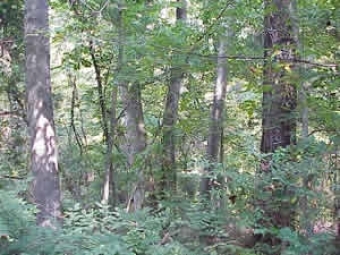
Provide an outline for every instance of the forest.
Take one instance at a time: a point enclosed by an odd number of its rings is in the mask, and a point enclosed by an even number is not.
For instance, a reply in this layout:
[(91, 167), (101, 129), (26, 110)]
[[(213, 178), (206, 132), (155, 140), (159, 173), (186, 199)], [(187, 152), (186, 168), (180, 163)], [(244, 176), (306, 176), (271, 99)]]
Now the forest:
[(0, 0), (0, 255), (282, 255), (340, 255), (340, 0), (36, 0)]

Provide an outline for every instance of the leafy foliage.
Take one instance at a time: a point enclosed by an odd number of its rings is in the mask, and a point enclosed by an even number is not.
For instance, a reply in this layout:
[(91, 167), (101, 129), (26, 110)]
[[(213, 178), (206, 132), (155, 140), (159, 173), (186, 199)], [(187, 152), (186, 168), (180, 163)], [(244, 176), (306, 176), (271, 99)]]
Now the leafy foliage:
[[(188, 8), (188, 24), (174, 22), (178, 3), (174, 1), (105, 1), (99, 0), (77, 1), (51, 0), (52, 77), (56, 125), (59, 139), (61, 182), (63, 197), (63, 227), (57, 230), (41, 229), (35, 226), (35, 208), (30, 204), (27, 168), (29, 161), (25, 147), (26, 139), (23, 51), (23, 2), (0, 1), (0, 42), (10, 40), (16, 42), (8, 49), (11, 59), (10, 64), (4, 62), (4, 54), (0, 59), (0, 254), (40, 254), (63, 255), (67, 254), (172, 255), (276, 254), (336, 254), (339, 243), (335, 228), (339, 220), (335, 212), (339, 197), (339, 122), (339, 83), (340, 29), (339, 0), (324, 1), (310, 0), (298, 1), (299, 47), (299, 77), (289, 77), (296, 80), (297, 88), (305, 95), (296, 113), (301, 124), (303, 110), (308, 110), (308, 135), (298, 136), (298, 144), (288, 148), (280, 149), (271, 155), (264, 155), (260, 151), (262, 92), (271, 92), (263, 85), (263, 1), (190, 1)], [(105, 109), (111, 109), (111, 92), (119, 84), (140, 84), (148, 146), (131, 167), (127, 162), (127, 146), (124, 103), (120, 98), (117, 103), (117, 128), (111, 157), (114, 164), (117, 206), (113, 208), (99, 203), (103, 184), (106, 147), (103, 136), (103, 118), (99, 103), (100, 97), (91, 52), (100, 69)], [(160, 177), (162, 145), (162, 114), (172, 71), (177, 68), (185, 70), (179, 106), (179, 119), (174, 131), (176, 138), (177, 173), (176, 194), (170, 194), (170, 201), (160, 201), (155, 193)], [(222, 150), (222, 162), (213, 164), (206, 159), (206, 147), (216, 67), (216, 40), (227, 28), (232, 35), (227, 46), (228, 70), (228, 88), (223, 127)], [(144, 170), (146, 205), (145, 209), (132, 213), (125, 212), (140, 169)], [(207, 166), (212, 167), (211, 177), (216, 184), (211, 201), (206, 201), (200, 196), (199, 183)], [(277, 212), (291, 214), (289, 227), (281, 227), (272, 220)], [(274, 247), (263, 242), (268, 236), (279, 243)], [(119, 65), (120, 46), (124, 49), (123, 64)], [(260, 165), (267, 156), (271, 158), (270, 166)], [(273, 215), (267, 215), (265, 208), (270, 208)], [(118, 37), (123, 28), (123, 43)], [(91, 42), (94, 46), (93, 53), (90, 47)]]

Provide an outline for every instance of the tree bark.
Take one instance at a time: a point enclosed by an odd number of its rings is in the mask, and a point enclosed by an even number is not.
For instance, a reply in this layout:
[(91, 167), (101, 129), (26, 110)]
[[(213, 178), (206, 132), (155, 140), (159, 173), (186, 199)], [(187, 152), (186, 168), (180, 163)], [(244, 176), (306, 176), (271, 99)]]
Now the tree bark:
[(217, 64), (217, 77), (214, 89), (214, 94), (213, 103), (211, 111), (210, 124), (208, 140), (207, 149), (206, 154), (210, 164), (205, 170), (205, 174), (208, 175), (202, 178), (201, 185), (201, 193), (206, 197), (210, 197), (210, 192), (214, 185), (213, 180), (210, 175), (212, 174), (214, 167), (213, 163), (218, 163), (219, 159), (219, 155), (221, 155), (221, 143), (223, 124), (223, 118), (224, 104), (226, 95), (227, 77), (227, 63), (225, 49), (225, 38), (221, 38), (219, 44)]
[[(308, 99), (307, 101), (308, 95), (308, 86), (307, 82), (303, 82), (300, 87), (298, 93), (298, 103), (300, 107), (301, 129), (301, 139), (304, 140), (308, 139), (309, 129), (309, 116)], [(312, 209), (308, 204), (308, 195), (306, 194), (299, 199), (299, 204), (301, 212), (299, 212), (305, 216), (300, 219), (301, 228), (305, 234), (308, 238), (313, 232), (313, 224), (314, 226), (313, 219), (311, 213)], [(306, 191), (311, 189), (310, 185), (309, 174), (305, 174), (303, 178), (303, 187)], [(304, 72), (308, 72), (307, 66), (306, 64), (299, 68), (299, 71), (303, 76)], [(294, 13), (296, 17), (297, 9), (297, 4), (296, 0), (292, 0)], [(297, 43), (300, 54), (304, 53), (303, 52), (303, 45), (298, 41)]]
[(111, 94), (111, 103), (109, 133), (107, 144), (106, 158), (105, 169), (105, 174), (103, 186), (102, 197), (102, 203), (107, 204), (109, 203), (112, 207), (116, 205), (117, 195), (114, 174), (115, 176), (114, 170), (114, 166), (112, 160), (112, 154), (114, 142), (116, 134), (117, 120), (116, 116), (117, 100), (117, 88), (113, 86)]
[(265, 0), (265, 14), (264, 25), (265, 29), (264, 48), (264, 59), (265, 57), (264, 70), (263, 114), (261, 152), (268, 153), (274, 152), (278, 147), (285, 147), (296, 143), (296, 119), (293, 115), (296, 108), (297, 98), (296, 85), (291, 83), (294, 77), (292, 76), (294, 67), (292, 63), (296, 53), (297, 40), (294, 29), (294, 20), (291, 16), (291, 0)]
[(302, 85), (299, 92), (299, 97), (300, 97), (299, 101), (301, 104), (301, 136), (304, 140), (305, 139), (308, 137), (309, 131), (309, 111), (307, 101), (307, 97), (308, 89), (306, 85), (307, 84), (302, 84)]
[[(144, 121), (140, 83), (136, 82), (129, 84), (129, 81), (124, 78), (119, 78), (118, 85), (119, 92), (123, 102), (126, 131), (126, 141), (125, 150), (127, 157), (128, 168), (133, 168), (137, 174), (137, 179), (133, 189), (129, 197), (127, 208), (128, 213), (141, 209), (143, 205), (145, 193), (144, 180), (144, 170), (142, 165), (136, 162), (137, 155), (141, 153), (146, 147), (146, 135)], [(123, 9), (120, 3), (118, 6), (119, 10), (117, 20), (119, 37), (118, 44), (119, 53), (118, 60), (119, 58), (118, 74), (124, 67), (124, 39), (125, 39), (123, 23)]]
[[(292, 60), (296, 58), (297, 42), (297, 21), (294, 16), (294, 9), (293, 0), (265, 0), (264, 35), (264, 66), (262, 114), (262, 132), (261, 151), (264, 153), (273, 153), (279, 148), (283, 148), (296, 144), (296, 120), (295, 113), (297, 101), (297, 86), (292, 81), (297, 80), (297, 73)], [(288, 187), (276, 190), (275, 184), (271, 184), (275, 187), (272, 189), (261, 187), (257, 187), (262, 192), (258, 202), (264, 212), (262, 218), (258, 223), (264, 225), (263, 228), (270, 228), (274, 226), (276, 228), (291, 227), (294, 210), (290, 202), (284, 202), (282, 197), (288, 199), (293, 191), (288, 191)], [(262, 242), (268, 242), (272, 247), (283, 248), (284, 246), (281, 241), (275, 238), (270, 235), (261, 237)], [(271, 159), (270, 156), (262, 162), (261, 168), (263, 175), (271, 169)], [(280, 197), (275, 197), (275, 193), (281, 193)], [(266, 175), (257, 177), (267, 179)]]
[[(171, 67), (170, 82), (168, 90), (166, 103), (163, 115), (163, 132), (162, 141), (163, 145), (162, 168), (162, 173), (159, 190), (160, 196), (164, 198), (167, 192), (176, 192), (177, 181), (176, 164), (176, 156), (175, 127), (178, 117), (178, 107), (180, 96), (180, 90), (183, 77), (184, 73), (180, 67)], [(187, 5), (186, 0), (177, 0), (182, 6), (176, 8), (176, 15), (177, 23), (186, 21), (187, 12), (186, 7)]]
[(94, 68), (96, 81), (97, 83), (97, 89), (99, 98), (99, 102), (102, 118), (102, 130), (103, 128), (104, 139), (106, 143), (109, 139), (109, 131), (108, 124), (106, 107), (105, 102), (105, 98), (103, 85), (102, 78), (101, 70), (97, 61), (95, 54), (95, 46), (93, 41), (91, 40), (89, 43), (89, 47), (91, 58)]
[(56, 221), (60, 220), (61, 213), (58, 162), (57, 140), (53, 118), (53, 109), (51, 92), (50, 69), (50, 52), (49, 35), (48, 12), (48, 0), (25, 0), (26, 16), (26, 27), (25, 31), (26, 39), (26, 71), (27, 101), (30, 143), (31, 169), (33, 176), (32, 190), (33, 200), (36, 204), (38, 209), (37, 218), (37, 223), (42, 226), (57, 227)]
[(136, 83), (131, 85), (129, 89), (124, 84), (122, 87), (122, 96), (125, 103), (126, 115), (126, 123), (127, 131), (126, 135), (127, 141), (128, 158), (128, 162), (129, 168), (134, 166), (137, 172), (137, 181), (130, 197), (127, 210), (130, 212), (135, 211), (141, 209), (144, 202), (144, 194), (145, 196), (143, 165), (136, 165), (136, 156), (143, 151), (146, 147), (146, 136), (141, 98), (141, 91), (138, 83)]
[[(105, 169), (105, 173), (102, 191), (102, 203), (109, 204), (114, 207), (117, 201), (117, 191), (115, 174), (114, 165), (112, 161), (112, 156), (113, 148), (115, 140), (117, 128), (117, 113), (118, 89), (119, 83), (115, 84), (112, 84), (111, 93), (111, 106), (109, 118), (109, 126), (106, 127), (107, 131), (107, 137), (106, 142), (107, 146), (106, 150)], [(123, 64), (123, 48), (121, 41), (122, 37), (121, 30), (121, 18), (119, 15), (118, 20), (118, 28), (119, 32), (118, 39), (118, 48), (117, 71), (116, 75), (118, 77)], [(106, 115), (101, 117), (104, 118)]]
[[(25, 65), (24, 59), (21, 55), (23, 50), (12, 46), (15, 44), (19, 44), (23, 43), (24, 35), (24, 18), (21, 9), (23, 3), (17, 1), (13, 1), (10, 3), (2, 4), (2, 9), (0, 12), (6, 14), (1, 19), (0, 26), (2, 38), (0, 45), (0, 63), (0, 70), (2, 74), (3, 82), (5, 86), (7, 94), (9, 106), (9, 112), (15, 112), (18, 114), (11, 114), (7, 116), (8, 120), (8, 124), (9, 136), (7, 141), (8, 145), (8, 160), (10, 164), (16, 167), (21, 164), (23, 159), (22, 155), (25, 154), (25, 141), (22, 134), (26, 126), (26, 115), (24, 107), (24, 95), (20, 92), (18, 84), (22, 82)], [(10, 166), (7, 171), (13, 171)], [(12, 17), (16, 17), (14, 23)]]

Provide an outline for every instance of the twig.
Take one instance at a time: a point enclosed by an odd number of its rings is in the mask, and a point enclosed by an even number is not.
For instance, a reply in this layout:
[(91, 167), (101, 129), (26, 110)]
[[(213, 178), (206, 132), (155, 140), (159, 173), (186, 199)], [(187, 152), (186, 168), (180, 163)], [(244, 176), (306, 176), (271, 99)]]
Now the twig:
[(79, 134), (77, 131), (75, 123), (75, 110), (76, 100), (78, 100), (77, 93), (76, 79), (77, 78), (73, 77), (70, 73), (68, 74), (69, 84), (72, 88), (71, 108), (70, 117), (71, 118), (70, 123), (71, 128), (73, 131), (75, 136), (76, 142), (80, 150), (80, 154), (83, 154), (83, 144)]
[(0, 179), (8, 179), (21, 180), (26, 179), (24, 177), (14, 176), (6, 175), (2, 175), (1, 177), (0, 175)]

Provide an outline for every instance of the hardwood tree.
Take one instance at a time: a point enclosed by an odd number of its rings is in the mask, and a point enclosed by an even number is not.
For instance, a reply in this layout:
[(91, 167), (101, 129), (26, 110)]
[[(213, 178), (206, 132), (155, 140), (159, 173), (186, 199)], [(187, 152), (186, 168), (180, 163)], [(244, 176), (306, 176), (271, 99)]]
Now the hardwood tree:
[[(166, 197), (166, 192), (175, 192), (177, 183), (176, 160), (176, 151), (175, 126), (177, 122), (178, 116), (178, 108), (180, 96), (180, 91), (183, 78), (184, 72), (181, 67), (175, 66), (171, 66), (170, 82), (168, 86), (168, 91), (167, 95), (165, 108), (163, 114), (163, 131), (162, 142), (163, 146), (162, 163), (162, 174), (160, 183), (159, 192), (161, 197)], [(177, 24), (185, 22), (187, 18), (187, 4), (186, 0), (176, 0), (181, 6), (176, 8), (176, 20)]]
[(296, 108), (297, 100), (296, 84), (292, 83), (294, 73), (293, 71), (294, 67), (293, 63), (296, 56), (297, 37), (294, 30), (295, 22), (291, 15), (292, 4), (291, 1), (281, 0), (265, 0), (264, 37), (264, 57), (265, 61), (264, 65), (263, 98), (262, 134), (261, 149), (262, 153), (272, 153), (278, 148), (283, 147), (283, 148), (296, 143), (296, 120), (294, 113)]
[(222, 146), (221, 145), (222, 132), (223, 128), (223, 119), (225, 99), (226, 95), (227, 79), (227, 72), (226, 47), (226, 38), (222, 36), (219, 42), (216, 77), (217, 75), (216, 82), (214, 88), (214, 94), (212, 108), (211, 107), (210, 123), (208, 139), (206, 154), (210, 164), (205, 170), (205, 174), (208, 176), (204, 176), (201, 182), (201, 192), (205, 197), (209, 197), (211, 189), (214, 187), (214, 180), (211, 175), (213, 174), (214, 164), (220, 162), (219, 156), (221, 153)]
[(27, 112), (27, 117), (29, 124), (30, 150), (30, 166), (33, 176), (32, 191), (32, 198), (36, 205), (39, 211), (37, 214), (37, 224), (43, 226), (55, 228), (61, 216), (60, 192), (58, 166), (58, 156), (57, 139), (53, 117), (53, 108), (51, 90), (50, 67), (49, 19), (48, 11), (49, 7), (47, 0), (25, 0), (25, 7), (26, 11), (25, 24), (26, 67)]
[[(154, 250), (158, 254), (222, 254), (325, 254), (330, 254), (328, 244), (334, 244), (335, 228), (331, 236), (317, 234), (318, 229), (327, 231), (339, 222), (338, 161), (339, 144), (338, 127), (338, 76), (336, 30), (324, 31), (316, 26), (321, 19), (325, 25), (336, 1), (299, 1), (299, 14), (294, 7), (295, 0), (229, 1), (101, 1), (55, 1), (51, 2), (51, 31), (43, 25), (27, 34), (27, 91), (31, 144), (31, 164), (34, 180), (31, 191), (39, 210), (38, 221), (39, 225), (55, 227), (60, 212), (58, 184), (56, 137), (53, 119), (46, 43), (51, 32), (54, 51), (63, 54), (52, 62), (54, 116), (58, 128), (59, 152), (68, 155), (60, 162), (64, 167), (61, 189), (65, 189), (63, 208), (66, 217), (63, 229), (50, 238), (40, 238), (30, 224), (33, 213), (30, 205), (17, 206), (19, 201), (12, 194), (14, 185), (26, 179), (21, 173), (23, 164), (9, 163), (11, 149), (2, 138), (10, 127), (6, 115), (19, 105), (9, 104), (14, 97), (7, 99), (5, 88), (16, 83), (21, 86), (20, 79), (8, 81), (1, 72), (0, 123), (0, 200), (5, 206), (0, 207), (0, 254), (19, 254), (24, 251), (8, 252), (8, 247), (22, 247), (32, 254), (51, 254), (50, 248), (68, 255), (72, 246), (80, 253), (96, 254), (117, 252), (121, 254), (149, 253)], [(47, 12), (47, 1), (27, 1), (28, 13), (35, 12), (32, 22), (41, 22), (42, 14)], [(0, 1), (0, 36), (4, 36), (14, 26), (5, 26), (5, 21), (24, 23), (7, 17), (1, 8), (22, 0)], [(16, 49), (23, 58), (20, 46), (10, 53), (12, 69), (21, 70), (14, 61)], [(296, 124), (300, 120), (302, 137), (295, 147)], [(308, 87), (306, 93), (295, 95), (300, 81)], [(301, 46), (297, 39), (297, 13), (300, 21)], [(336, 28), (336, 10), (329, 23)], [(7, 51), (2, 50), (0, 58), (8, 57)], [(122, 213), (123, 207), (129, 212), (140, 211), (130, 214)], [(19, 152), (18, 157), (24, 162), (25, 156)], [(262, 104), (263, 116), (257, 115)], [(112, 206), (101, 206), (98, 201)], [(302, 64), (306, 70), (297, 69)], [(90, 239), (93, 245), (85, 245)], [(308, 16), (313, 11), (313, 20)]]
[[(265, 0), (264, 35), (264, 65), (263, 76), (262, 129), (261, 152), (270, 155), (261, 164), (261, 169), (264, 174), (271, 169), (271, 154), (275, 152), (280, 148), (285, 148), (296, 143), (296, 118), (295, 113), (297, 102), (297, 80), (294, 63), (296, 56), (297, 43), (296, 24), (293, 14), (293, 1), (288, 0)], [(276, 191), (275, 183), (272, 189), (262, 191), (272, 194), (266, 199), (260, 199), (265, 213), (262, 215), (261, 222), (267, 226), (271, 224), (278, 228), (288, 227), (292, 226), (292, 219), (293, 211), (292, 204), (284, 202), (275, 197), (274, 193), (279, 192), (280, 188)], [(284, 192), (284, 196), (289, 196), (288, 192)], [(272, 243), (274, 239), (270, 238)], [(275, 245), (278, 242), (274, 241)], [(265, 178), (264, 176), (258, 178)]]
[[(126, 130), (125, 138), (126, 138), (125, 150), (127, 157), (127, 163), (128, 169), (134, 169), (136, 172), (136, 180), (128, 200), (127, 211), (132, 212), (141, 209), (144, 203), (145, 193), (144, 166), (137, 161), (138, 156), (146, 147), (146, 133), (145, 129), (143, 108), (142, 101), (141, 84), (137, 81), (130, 81), (126, 78), (119, 80), (117, 83), (121, 99), (124, 109), (124, 123)], [(125, 67), (125, 56), (126, 54), (124, 44), (124, 40), (126, 40), (126, 32), (124, 28), (123, 15), (123, 3), (119, 3), (117, 22), (118, 36), (118, 61), (117, 74), (121, 75)]]
[[(16, 46), (23, 43), (24, 31), (23, 13), (22, 10), (23, 2), (19, 0), (13, 0), (15, 1), (1, 3), (0, 8), (0, 72), (3, 80), (2, 84), (5, 88), (9, 104), (9, 110), (7, 115), (9, 132), (8, 135), (9, 155), (8, 160), (11, 165), (15, 166), (23, 163), (21, 155), (24, 153), (23, 146), (25, 142), (22, 135), (26, 125), (25, 120), (26, 120), (23, 93), (22, 94), (23, 87), (20, 86), (23, 79), (24, 59), (21, 54), (22, 49)], [(10, 167), (9, 166), (9, 171), (15, 170)]]
[[(102, 70), (100, 64), (100, 59), (97, 59), (95, 46), (93, 41), (91, 40), (89, 44), (89, 48), (92, 62), (96, 78), (98, 96), (101, 115), (101, 121), (104, 139), (106, 147), (105, 164), (104, 168), (105, 170), (104, 180), (102, 189), (101, 200), (102, 204), (106, 204), (110, 203), (113, 207), (116, 202), (116, 191), (114, 175), (114, 165), (112, 159), (112, 154), (116, 131), (116, 125), (117, 91), (116, 85), (112, 84), (110, 101), (111, 99), (111, 108), (106, 107), (105, 92), (104, 86), (109, 85), (104, 82), (108, 80), (103, 78)], [(120, 68), (121, 64), (119, 56), (118, 65)]]

